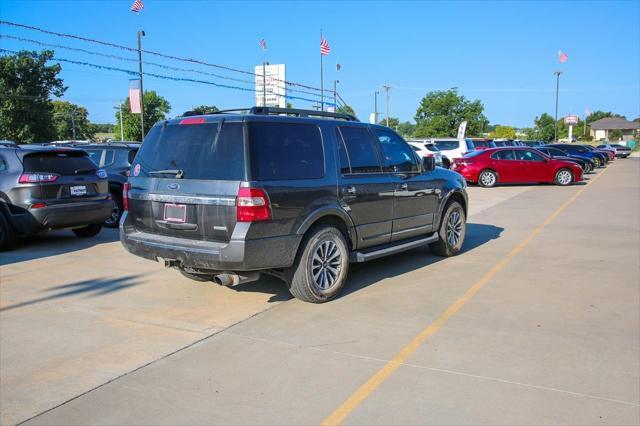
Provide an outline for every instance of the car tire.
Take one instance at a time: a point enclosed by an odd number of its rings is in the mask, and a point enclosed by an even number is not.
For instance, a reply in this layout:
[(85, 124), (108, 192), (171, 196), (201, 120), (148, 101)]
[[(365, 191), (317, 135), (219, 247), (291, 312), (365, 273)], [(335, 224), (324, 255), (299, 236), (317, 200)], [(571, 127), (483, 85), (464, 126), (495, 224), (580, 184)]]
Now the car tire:
[(457, 255), (461, 252), (466, 232), (466, 216), (463, 207), (457, 201), (451, 201), (446, 206), (443, 214), (438, 232), (439, 240), (430, 244), (431, 251), (438, 256), (449, 257)]
[(205, 282), (212, 281), (213, 279), (213, 275), (203, 274), (196, 274), (187, 272), (182, 269), (179, 269), (180, 273), (187, 278), (188, 278), (195, 281), (201, 282)]
[(88, 238), (96, 236), (101, 230), (103, 225), (101, 224), (92, 224), (84, 227), (71, 229), (75, 235), (82, 238)]
[(570, 170), (566, 168), (559, 169), (556, 173), (554, 181), (555, 181), (556, 185), (563, 186), (567, 186), (571, 184), (574, 180), (574, 178), (573, 174)]
[(601, 162), (599, 158), (593, 158), (593, 160), (595, 164), (595, 168), (597, 168), (601, 167)]
[(111, 197), (113, 204), (112, 213), (110, 217), (104, 222), (104, 226), (108, 228), (117, 228), (119, 225), (119, 221), (124, 209), (123, 204), (122, 197), (120, 194), (111, 192)]
[(0, 251), (5, 251), (11, 249), (15, 243), (16, 235), (3, 213), (0, 210)]
[(484, 170), (479, 174), (478, 179), (478, 184), (483, 187), (491, 187), (495, 186), (498, 180), (497, 174), (492, 170)]
[(319, 226), (310, 230), (302, 241), (293, 265), (290, 269), (288, 275), (288, 283), (291, 294), (298, 299), (312, 303), (321, 303), (329, 301), (338, 295), (346, 282), (349, 266), (349, 250), (344, 235), (337, 229), (330, 226)]

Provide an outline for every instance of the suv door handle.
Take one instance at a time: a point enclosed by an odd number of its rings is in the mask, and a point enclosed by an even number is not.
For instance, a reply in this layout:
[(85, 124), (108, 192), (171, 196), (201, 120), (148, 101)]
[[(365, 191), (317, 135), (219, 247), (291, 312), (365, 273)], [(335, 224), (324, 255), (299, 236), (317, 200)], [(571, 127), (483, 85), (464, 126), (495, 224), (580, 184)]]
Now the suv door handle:
[(344, 188), (343, 189), (343, 193), (351, 195), (356, 195), (356, 188), (353, 186), (349, 186)]

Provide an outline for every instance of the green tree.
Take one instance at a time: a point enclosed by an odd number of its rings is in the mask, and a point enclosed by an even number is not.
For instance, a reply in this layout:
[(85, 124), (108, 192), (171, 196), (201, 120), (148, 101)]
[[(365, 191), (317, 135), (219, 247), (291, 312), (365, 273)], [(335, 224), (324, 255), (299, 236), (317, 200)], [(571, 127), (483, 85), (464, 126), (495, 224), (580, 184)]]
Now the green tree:
[[(388, 127), (394, 129), (394, 130), (397, 129), (400, 123), (398, 118), (394, 117), (389, 117), (389, 122)], [(380, 120), (379, 124), (385, 126), (387, 126), (387, 121), (385, 117), (384, 119)]]
[[(145, 136), (156, 122), (166, 119), (166, 115), (171, 109), (169, 102), (154, 91), (145, 91), (143, 99), (144, 111), (144, 116)], [(141, 141), (140, 118), (140, 114), (132, 114), (130, 111), (129, 98), (127, 98), (122, 105), (121, 109), (122, 111), (124, 134), (125, 140)], [(120, 134), (120, 109), (116, 113), (116, 125), (114, 129), (114, 133), (119, 136)]]
[(527, 140), (537, 140), (537, 136), (536, 131), (534, 128), (524, 128), (520, 130), (522, 131), (520, 132), (524, 133)]
[(608, 117), (616, 117), (626, 119), (626, 117), (609, 111), (609, 112), (599, 110), (593, 112), (586, 118), (587, 124), (589, 124), (600, 119)]
[(397, 132), (401, 135), (406, 138), (412, 137), (413, 134), (415, 130), (416, 125), (407, 121), (405, 122), (399, 123), (397, 127)]
[(211, 106), (204, 105), (200, 105), (200, 106), (193, 108), (190, 112), (194, 113), (198, 115), (202, 115), (204, 114), (211, 113), (219, 111), (219, 109), (215, 106), (211, 105)]
[(342, 105), (344, 106), (339, 106), (336, 110), (337, 113), (349, 114), (355, 116), (356, 116), (356, 114), (354, 110), (351, 106), (347, 105)]
[(494, 131), (491, 136), (497, 138), (511, 139), (515, 139), (516, 135), (516, 131), (515, 128), (508, 126), (497, 125)]
[(75, 139), (80, 140), (92, 138), (95, 132), (88, 119), (88, 112), (85, 108), (66, 101), (56, 100), (52, 102), (54, 111), (53, 118), (53, 122), (56, 132), (56, 138), (59, 140), (69, 140), (74, 139), (74, 125), (75, 127)]
[(53, 125), (53, 105), (50, 99), (52, 95), (58, 97), (62, 96), (67, 88), (63, 86), (63, 80), (57, 77), (61, 69), (59, 64), (49, 66), (45, 65), (53, 56), (53, 51), (45, 50), (39, 53), (34, 51), (22, 51), (14, 55), (8, 55), (0, 58), (0, 139), (8, 139), (23, 143), (52, 140), (56, 137)]
[(480, 100), (471, 101), (458, 94), (456, 88), (445, 91), (429, 91), (421, 101), (415, 115), (416, 127), (414, 134), (417, 137), (427, 137), (444, 136), (453, 137), (457, 136), (458, 128), (462, 121), (467, 121), (467, 129), (466, 134), (470, 136), (480, 136), (490, 123), (483, 113), (484, 107)]
[(536, 135), (536, 139), (546, 142), (550, 142), (554, 140), (555, 119), (545, 112), (540, 116), (535, 118), (534, 123), (534, 131)]

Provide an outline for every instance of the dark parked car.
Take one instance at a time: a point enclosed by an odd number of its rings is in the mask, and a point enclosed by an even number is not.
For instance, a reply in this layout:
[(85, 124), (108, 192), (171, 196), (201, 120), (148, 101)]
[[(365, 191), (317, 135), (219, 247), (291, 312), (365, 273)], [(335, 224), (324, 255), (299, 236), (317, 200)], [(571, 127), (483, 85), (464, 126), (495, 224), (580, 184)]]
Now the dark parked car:
[(582, 145), (572, 144), (551, 144), (545, 146), (557, 148), (571, 155), (577, 155), (586, 157), (592, 159), (596, 163), (596, 167), (604, 167), (608, 161), (608, 157), (606, 153), (588, 149)]
[(466, 229), (467, 199), (465, 182), (459, 174), (435, 166), (433, 157), (426, 157), (421, 164), (411, 148), (398, 134), (386, 127), (359, 122), (351, 115), (291, 109), (254, 107), (239, 114), (227, 111), (159, 122), (150, 130), (135, 159), (125, 191), (125, 212), (120, 223), (121, 242), (131, 253), (178, 269), (189, 278), (228, 285), (257, 280), (261, 272), (284, 279), (294, 297), (314, 303), (325, 302), (335, 297), (345, 285), (350, 262), (362, 262), (428, 244), (437, 255), (453, 256), (461, 251)]
[(532, 147), (536, 148), (541, 146), (544, 145), (544, 142), (540, 141), (530, 140), (523, 140), (521, 141), (522, 146)]
[(85, 152), (78, 149), (35, 146), (18, 146), (10, 147), (0, 146), (0, 250), (9, 249), (18, 237), (54, 229), (69, 228), (79, 237), (92, 237), (99, 233), (103, 222), (110, 214), (111, 208), (106, 171), (98, 169)]
[(599, 149), (606, 149), (614, 151), (616, 157), (621, 158), (626, 158), (631, 155), (632, 151), (629, 147), (619, 144), (612, 144), (608, 143), (606, 144), (602, 144), (597, 147)]
[(599, 152), (606, 154), (606, 160), (607, 162), (615, 160), (616, 156), (616, 153), (614, 149), (604, 148), (596, 148), (590, 145), (581, 145), (590, 151), (594, 151)]
[(459, 173), (469, 182), (476, 182), (483, 187), (492, 187), (499, 183), (555, 183), (562, 186), (581, 181), (583, 177), (581, 167), (572, 161), (557, 160), (547, 156), (535, 149), (522, 147), (505, 147), (473, 152), (460, 159), (455, 159), (451, 169)]
[(141, 144), (134, 142), (111, 142), (97, 144), (83, 145), (80, 148), (87, 152), (94, 163), (107, 172), (112, 203), (112, 211), (110, 216), (106, 220), (104, 224), (107, 228), (117, 228), (123, 209), (123, 189), (128, 177), (132, 162)]
[(480, 138), (470, 138), (466, 140), (470, 140), (473, 144), (475, 150), (482, 150), (491, 148), (495, 148), (496, 146), (492, 139)]
[(500, 140), (495, 140), (493, 141), (496, 147), (514, 147), (519, 145), (513, 140), (507, 139), (502, 139)]
[(538, 146), (534, 148), (552, 158), (559, 160), (572, 161), (578, 163), (582, 168), (584, 173), (588, 173), (592, 172), (595, 168), (595, 162), (589, 158), (576, 155), (570, 155), (559, 149), (545, 146)]

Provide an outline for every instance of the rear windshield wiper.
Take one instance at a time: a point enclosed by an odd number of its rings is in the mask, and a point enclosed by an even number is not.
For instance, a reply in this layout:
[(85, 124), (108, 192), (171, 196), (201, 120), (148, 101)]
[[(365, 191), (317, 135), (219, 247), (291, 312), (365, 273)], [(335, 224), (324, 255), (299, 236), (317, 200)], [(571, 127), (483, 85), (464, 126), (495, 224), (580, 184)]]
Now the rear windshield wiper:
[(161, 174), (174, 174), (176, 179), (182, 179), (184, 175), (184, 171), (180, 169), (169, 169), (165, 170), (161, 170), (151, 171), (149, 173), (150, 175)]

